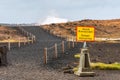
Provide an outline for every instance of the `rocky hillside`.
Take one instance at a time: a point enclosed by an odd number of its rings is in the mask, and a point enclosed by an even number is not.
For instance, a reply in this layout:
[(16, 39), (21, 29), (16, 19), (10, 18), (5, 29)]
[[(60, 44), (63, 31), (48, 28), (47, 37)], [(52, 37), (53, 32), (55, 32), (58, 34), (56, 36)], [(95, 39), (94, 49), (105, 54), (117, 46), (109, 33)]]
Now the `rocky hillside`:
[(21, 37), (21, 33), (20, 35), (19, 32), (15, 29), (11, 27), (0, 26), (0, 40), (7, 40), (9, 38), (14, 39), (18, 39), (16, 38)]
[(51, 31), (54, 31), (55, 34), (68, 35), (74, 35), (75, 37), (76, 33), (76, 27), (79, 26), (94, 26), (95, 28), (95, 37), (103, 37), (110, 38), (110, 37), (114, 38), (118, 38), (120, 35), (120, 19), (106, 20), (91, 20), (87, 19), (85, 20), (77, 21), (65, 23), (56, 24), (44, 25), (43, 28)]

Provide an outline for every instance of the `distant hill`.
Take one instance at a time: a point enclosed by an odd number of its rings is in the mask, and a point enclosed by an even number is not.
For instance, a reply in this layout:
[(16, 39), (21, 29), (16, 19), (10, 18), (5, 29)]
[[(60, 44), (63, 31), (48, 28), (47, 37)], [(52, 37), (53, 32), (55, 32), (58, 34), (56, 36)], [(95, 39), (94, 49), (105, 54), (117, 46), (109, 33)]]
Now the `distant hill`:
[(105, 20), (93, 20), (87, 19), (85, 20), (77, 21), (64, 23), (52, 24), (48, 25), (44, 25), (43, 28), (48, 30), (53, 31), (57, 34), (66, 35), (74, 35), (75, 37), (76, 33), (76, 27), (79, 26), (94, 26), (95, 28), (95, 37), (105, 37), (110, 38), (111, 37), (116, 38), (120, 37), (120, 19)]
[(22, 37), (22, 36), (15, 28), (3, 26), (0, 26), (0, 42), (2, 40), (6, 40), (10, 38), (12, 39), (16, 39)]

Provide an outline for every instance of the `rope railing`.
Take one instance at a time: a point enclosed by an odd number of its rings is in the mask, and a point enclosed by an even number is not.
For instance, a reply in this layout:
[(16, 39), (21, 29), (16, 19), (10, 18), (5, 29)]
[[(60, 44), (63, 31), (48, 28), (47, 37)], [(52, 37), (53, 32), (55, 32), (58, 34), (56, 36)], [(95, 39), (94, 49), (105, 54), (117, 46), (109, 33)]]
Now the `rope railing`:
[(32, 33), (31, 33), (25, 30), (24, 28), (20, 27), (16, 27), (20, 32), (21, 34), (25, 36), (26, 37), (20, 37), (13, 41), (10, 40), (12, 39), (11, 36), (6, 40), (8, 41), (4, 41), (2, 42), (1, 40), (0, 44), (3, 45), (3, 44), (7, 46), (8, 46), (8, 50), (11, 50), (11, 48), (19, 47), (19, 48), (23, 45), (29, 44), (33, 44), (36, 40), (35, 34), (34, 36)]
[(34, 35), (31, 33), (27, 31), (23, 28), (22, 27), (18, 27), (19, 31), (25, 36), (29, 38), (27, 39), (31, 41), (31, 43), (35, 42), (36, 38), (35, 35)]
[(9, 38), (7, 41), (1, 41), (0, 44), (2, 45), (6, 45), (8, 48), (8, 50), (11, 50), (11, 48), (19, 47), (19, 48), (24, 45), (25, 45), (29, 42), (24, 36), (23, 38), (19, 38), (13, 41)]
[(49, 60), (50, 62), (50, 59), (55, 58), (55, 59), (64, 54), (64, 53), (72, 48), (74, 48), (77, 44), (76, 40), (76, 36), (71, 36), (58, 34), (56, 35), (55, 31), (44, 29), (44, 27), (41, 27), (42, 29), (50, 34), (60, 38), (63, 40), (65, 40), (59, 43), (56, 43), (52, 46), (48, 48), (46, 48), (48, 47), (44, 48), (44, 64), (47, 64)]
[(32, 39), (30, 40), (35, 41), (35, 37), (36, 39), (35, 35), (34, 35), (31, 33), (27, 31), (23, 28), (21, 27), (17, 27), (18, 29), (21, 33), (22, 34), (27, 37), (29, 38), (27, 39)]
[[(44, 48), (44, 64), (45, 64), (49, 63), (47, 62), (54, 58), (55, 59), (56, 59), (61, 56), (66, 52), (68, 51), (66, 50), (68, 50), (75, 47), (76, 44), (72, 44), (75, 42), (71, 41), (63, 41), (59, 43), (56, 43), (52, 46), (48, 48), (46, 48), (48, 47)], [(73, 45), (74, 45), (74, 46), (73, 47)]]

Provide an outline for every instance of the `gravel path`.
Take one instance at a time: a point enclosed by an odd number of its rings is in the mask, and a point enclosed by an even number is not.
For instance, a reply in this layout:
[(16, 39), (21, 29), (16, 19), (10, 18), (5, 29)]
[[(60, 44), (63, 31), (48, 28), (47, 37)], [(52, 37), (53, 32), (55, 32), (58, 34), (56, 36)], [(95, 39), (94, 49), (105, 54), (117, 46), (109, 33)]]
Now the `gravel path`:
[(69, 50), (71, 51), (65, 52), (67, 53), (63, 56), (59, 58), (55, 61), (53, 61), (50, 63), (46, 65), (43, 64), (43, 49), (44, 47), (48, 47), (52, 45), (56, 42), (58, 43), (62, 40), (58, 38), (47, 33), (40, 28), (38, 27), (24, 27), (26, 30), (36, 35), (37, 41), (37, 42), (32, 45), (26, 46), (20, 48), (12, 49), (12, 50), (8, 52), (8, 61), (9, 65), (6, 67), (1, 67), (0, 70), (0, 80), (120, 80), (120, 72), (118, 71), (111, 71), (95, 70), (96, 74), (96, 76), (94, 77), (79, 77), (73, 74), (64, 74), (60, 67), (62, 67), (66, 66), (68, 64), (72, 64), (73, 61), (75, 61), (73, 57), (74, 54), (72, 53), (76, 53), (79, 52), (79, 47), (80, 49), (81, 45), (79, 45), (74, 49)]

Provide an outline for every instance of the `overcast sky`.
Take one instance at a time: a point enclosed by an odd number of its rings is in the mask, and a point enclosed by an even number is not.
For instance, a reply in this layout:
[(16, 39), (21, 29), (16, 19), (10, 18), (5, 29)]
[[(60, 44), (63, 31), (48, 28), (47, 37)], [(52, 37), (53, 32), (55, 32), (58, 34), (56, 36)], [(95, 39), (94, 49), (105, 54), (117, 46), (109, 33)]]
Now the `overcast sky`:
[(32, 23), (39, 22), (43, 20), (48, 16), (56, 16), (62, 18), (64, 18), (70, 20), (74, 20), (91, 19), (113, 19), (120, 18), (120, 0), (0, 0), (0, 23)]

